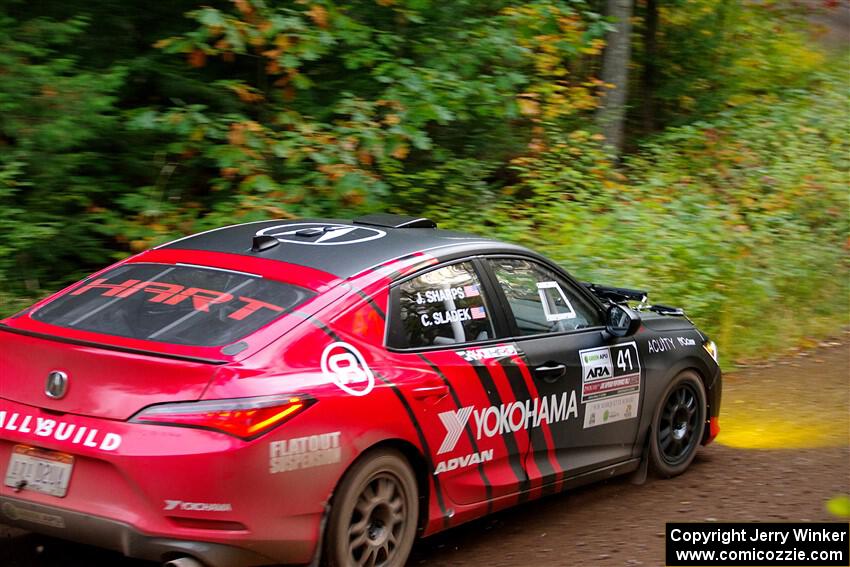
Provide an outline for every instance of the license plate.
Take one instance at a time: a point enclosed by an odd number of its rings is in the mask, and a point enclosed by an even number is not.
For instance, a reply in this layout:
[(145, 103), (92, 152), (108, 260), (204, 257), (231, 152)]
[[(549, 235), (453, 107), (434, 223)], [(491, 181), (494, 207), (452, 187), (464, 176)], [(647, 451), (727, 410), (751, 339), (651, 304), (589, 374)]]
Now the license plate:
[(75, 457), (67, 454), (44, 450), (23, 445), (17, 445), (12, 452), (6, 474), (4, 484), (10, 487), (38, 492), (58, 497), (64, 497), (67, 492)]

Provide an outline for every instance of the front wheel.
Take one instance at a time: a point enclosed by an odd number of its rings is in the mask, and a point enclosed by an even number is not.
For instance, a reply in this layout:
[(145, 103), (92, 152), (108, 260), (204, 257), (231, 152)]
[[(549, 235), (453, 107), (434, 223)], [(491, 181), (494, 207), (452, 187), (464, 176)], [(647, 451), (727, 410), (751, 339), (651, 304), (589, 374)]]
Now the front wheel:
[(348, 471), (339, 486), (333, 500), (325, 542), (326, 562), (329, 567), (404, 567), (416, 535), (418, 512), (418, 494), (416, 481), (412, 470), (403, 455), (393, 450), (379, 450), (365, 456)]
[(652, 427), (650, 445), (650, 457), (653, 468), (660, 476), (671, 477), (683, 473), (689, 466), (693, 460), (703, 435), (706, 417), (706, 393), (700, 377), (694, 371), (683, 371), (674, 378), (665, 390), (655, 411)]

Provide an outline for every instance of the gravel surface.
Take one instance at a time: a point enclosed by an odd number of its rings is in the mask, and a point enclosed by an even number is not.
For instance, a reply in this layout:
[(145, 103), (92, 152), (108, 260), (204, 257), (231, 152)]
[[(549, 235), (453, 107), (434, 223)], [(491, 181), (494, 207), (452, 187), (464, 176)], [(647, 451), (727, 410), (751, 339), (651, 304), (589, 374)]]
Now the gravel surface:
[[(823, 504), (837, 494), (850, 494), (850, 343), (846, 337), (840, 342), (833, 342), (767, 367), (752, 368), (727, 376), (721, 418), (722, 433), (717, 443), (702, 449), (688, 473), (671, 480), (650, 478), (642, 487), (631, 484), (628, 478), (617, 479), (517, 507), (419, 542), (408, 565), (513, 567), (538, 566), (663, 566), (665, 521), (832, 521)], [(156, 564), (130, 560), (109, 552), (0, 527), (0, 565), (7, 567), (152, 567)]]

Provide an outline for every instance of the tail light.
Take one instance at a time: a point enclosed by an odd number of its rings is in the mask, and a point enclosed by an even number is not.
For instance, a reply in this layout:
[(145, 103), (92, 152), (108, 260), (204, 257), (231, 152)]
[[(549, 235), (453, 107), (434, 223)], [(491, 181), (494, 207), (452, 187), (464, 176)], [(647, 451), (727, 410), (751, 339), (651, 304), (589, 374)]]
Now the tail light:
[(173, 403), (151, 406), (142, 410), (132, 418), (130, 422), (204, 429), (220, 432), (246, 440), (253, 439), (284, 423), (315, 403), (314, 399), (302, 396), (269, 396), (253, 398)]

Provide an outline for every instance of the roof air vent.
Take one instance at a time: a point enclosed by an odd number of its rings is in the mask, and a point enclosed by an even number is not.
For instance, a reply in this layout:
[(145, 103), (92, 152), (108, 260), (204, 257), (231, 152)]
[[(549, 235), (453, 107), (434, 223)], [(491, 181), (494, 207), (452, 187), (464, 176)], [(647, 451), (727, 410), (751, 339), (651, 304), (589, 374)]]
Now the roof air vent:
[(265, 251), (274, 247), (280, 244), (279, 240), (273, 236), (263, 235), (255, 235), (253, 238), (251, 251), (256, 253)]

